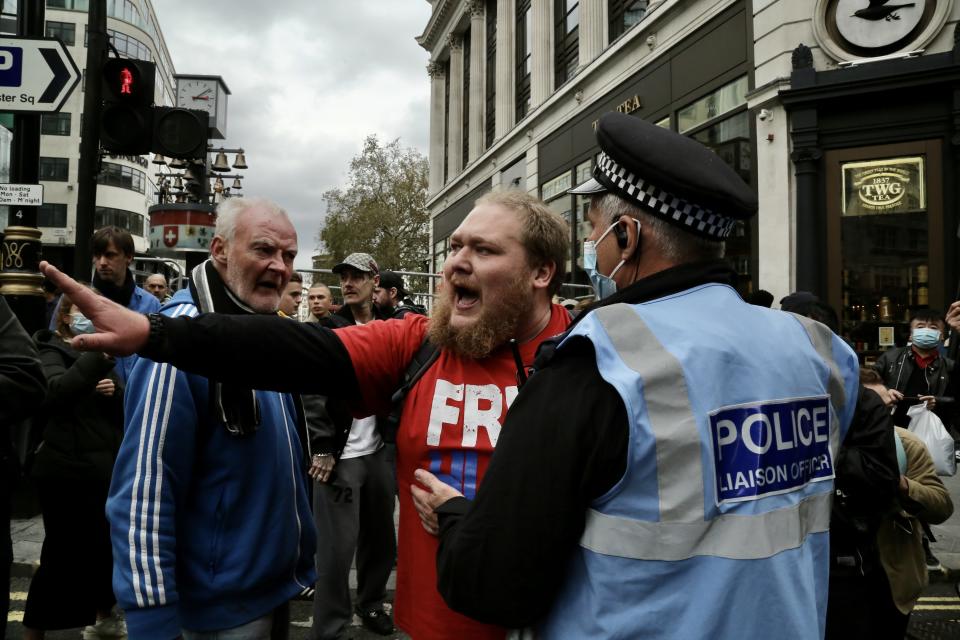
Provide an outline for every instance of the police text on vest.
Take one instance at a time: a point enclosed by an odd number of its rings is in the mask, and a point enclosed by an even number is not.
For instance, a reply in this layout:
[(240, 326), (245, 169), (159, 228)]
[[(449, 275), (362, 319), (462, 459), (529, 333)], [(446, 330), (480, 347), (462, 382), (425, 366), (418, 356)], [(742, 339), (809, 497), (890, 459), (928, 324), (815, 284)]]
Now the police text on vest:
[(768, 495), (789, 492), (813, 482), (832, 479), (834, 475), (831, 450), (829, 446), (831, 417), (828, 396), (809, 398), (767, 401), (720, 408), (709, 415), (716, 474), (716, 504), (753, 500)]

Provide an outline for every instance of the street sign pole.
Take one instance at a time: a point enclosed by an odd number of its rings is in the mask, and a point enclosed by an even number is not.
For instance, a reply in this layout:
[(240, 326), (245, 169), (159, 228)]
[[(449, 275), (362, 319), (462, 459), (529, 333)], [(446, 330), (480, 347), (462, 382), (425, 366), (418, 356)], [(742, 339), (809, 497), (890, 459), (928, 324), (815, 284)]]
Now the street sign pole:
[(107, 52), (106, 13), (105, 0), (90, 0), (88, 8), (88, 40), (83, 127), (81, 132), (80, 155), (78, 166), (78, 195), (75, 226), (76, 232), (73, 272), (74, 277), (82, 281), (87, 280), (91, 271), (92, 257), (91, 239), (93, 234), (97, 187), (96, 177), (99, 168), (100, 152), (100, 121), (102, 105), (102, 88), (100, 80), (101, 68)]
[[(39, 263), (41, 256), (41, 233), (37, 226), (37, 206), (14, 205), (8, 207), (8, 225), (4, 232), (0, 278), (0, 294), (4, 295), (23, 327), (31, 333), (44, 327), (45, 309)], [(11, 178), (14, 183), (39, 184), (40, 113), (15, 113), (11, 155)], [(45, 1), (27, 1), (18, 3), (18, 33), (24, 37), (44, 37)]]

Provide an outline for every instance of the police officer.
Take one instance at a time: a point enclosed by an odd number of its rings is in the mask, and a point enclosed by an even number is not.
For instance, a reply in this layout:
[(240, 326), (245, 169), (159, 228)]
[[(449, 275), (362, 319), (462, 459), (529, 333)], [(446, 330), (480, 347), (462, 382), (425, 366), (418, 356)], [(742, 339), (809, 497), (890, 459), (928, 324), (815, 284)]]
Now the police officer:
[(440, 532), (439, 587), (449, 605), (471, 617), (512, 627), (533, 626), (540, 638), (822, 638), (824, 630), (829, 565), (828, 542), (835, 459), (857, 403), (857, 356), (823, 325), (801, 317), (744, 303), (732, 287), (736, 275), (722, 260), (723, 240), (758, 208), (755, 195), (716, 154), (690, 139), (626, 115), (611, 113), (599, 119), (597, 134), (601, 150), (592, 179), (571, 192), (592, 197), (588, 217), (594, 230), (584, 245), (584, 267), (601, 301), (578, 319), (546, 365), (531, 377), (511, 408), (485, 479), (472, 504), (422, 469), (412, 490), (426, 529)]

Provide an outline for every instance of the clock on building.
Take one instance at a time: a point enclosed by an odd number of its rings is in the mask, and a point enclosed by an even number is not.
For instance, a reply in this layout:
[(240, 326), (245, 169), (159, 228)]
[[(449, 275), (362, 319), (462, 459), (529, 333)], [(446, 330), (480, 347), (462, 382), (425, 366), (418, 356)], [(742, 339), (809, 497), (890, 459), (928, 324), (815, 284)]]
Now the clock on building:
[(925, 48), (943, 29), (951, 13), (953, 0), (817, 0), (814, 13), (814, 36), (826, 54), (839, 61), (848, 61), (873, 58), (892, 54), (916, 52)]
[(176, 75), (176, 105), (179, 107), (206, 111), (209, 115), (210, 138), (224, 139), (226, 135), (227, 100), (230, 92), (222, 78), (218, 76), (184, 75)]

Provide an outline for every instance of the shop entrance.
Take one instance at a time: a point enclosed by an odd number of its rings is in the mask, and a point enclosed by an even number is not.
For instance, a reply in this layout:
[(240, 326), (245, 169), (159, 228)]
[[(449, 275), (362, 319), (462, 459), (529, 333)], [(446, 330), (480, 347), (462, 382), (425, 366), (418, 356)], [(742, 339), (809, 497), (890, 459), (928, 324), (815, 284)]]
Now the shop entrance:
[(885, 349), (906, 344), (909, 334), (909, 319), (913, 311), (927, 307), (943, 310), (944, 273), (943, 180), (940, 140), (924, 141), (836, 150), (825, 153), (827, 220), (827, 274), (829, 303), (840, 313), (841, 334), (853, 344), (862, 362), (870, 363)]

